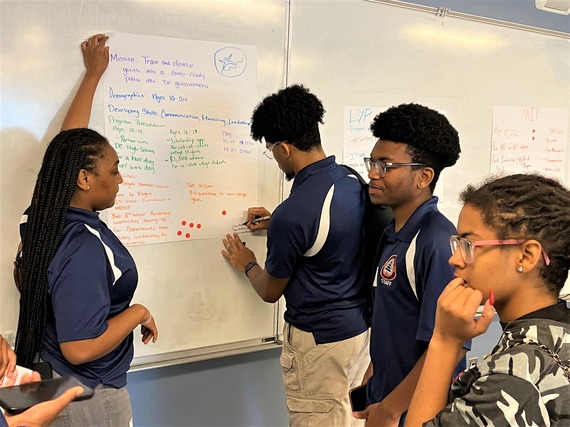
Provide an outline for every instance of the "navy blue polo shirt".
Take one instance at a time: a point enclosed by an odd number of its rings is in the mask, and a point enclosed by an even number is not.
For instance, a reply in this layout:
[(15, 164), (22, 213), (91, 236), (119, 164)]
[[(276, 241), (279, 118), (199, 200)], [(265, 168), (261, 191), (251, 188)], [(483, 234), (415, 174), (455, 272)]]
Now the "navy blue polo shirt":
[[(99, 213), (75, 208), (69, 208), (60, 244), (48, 268), (48, 283), (55, 321), (49, 315), (41, 355), (42, 360), (50, 362), (54, 370), (61, 375), (72, 375), (91, 388), (99, 384), (120, 388), (126, 385), (126, 375), (133, 357), (133, 333), (129, 334), (117, 347), (108, 354), (96, 360), (78, 365), (71, 365), (62, 354), (59, 343), (96, 338), (103, 334), (108, 328), (107, 320), (112, 318), (129, 307), (137, 285), (138, 277), (135, 262), (128, 251), (114, 234), (99, 218)], [(25, 236), (25, 214), (21, 226), (21, 236)]]
[(353, 337), (365, 331), (369, 327), (363, 313), (366, 300), (361, 252), (363, 240), (362, 226), (366, 196), (358, 179), (345, 168), (335, 163), (334, 155), (304, 167), (296, 176), (289, 197), (274, 210), (268, 231), (266, 271), (275, 278), (290, 278), (284, 293), (286, 303), (285, 320), (299, 329), (312, 333), (317, 343), (334, 342)]
[[(395, 232), (395, 223), (393, 219), (385, 228), (385, 243), (379, 265), (377, 280), (376, 297), (374, 301), (371, 335), (371, 358), (374, 368), (374, 374), (368, 383), (367, 392), (369, 404), (381, 401), (403, 380), (426, 350), (434, 328), (437, 299), (443, 290), (454, 277), (454, 268), (447, 263), (452, 253), (449, 242), (450, 235), (457, 233), (455, 227), (437, 208), (437, 197), (433, 197), (418, 207), (399, 232)], [(464, 359), (456, 368), (456, 374), (466, 368)]]

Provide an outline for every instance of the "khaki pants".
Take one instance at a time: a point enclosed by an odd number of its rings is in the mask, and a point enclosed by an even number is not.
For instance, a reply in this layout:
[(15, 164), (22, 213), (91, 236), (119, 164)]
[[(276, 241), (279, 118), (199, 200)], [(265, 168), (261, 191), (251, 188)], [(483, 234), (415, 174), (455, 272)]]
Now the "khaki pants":
[(294, 427), (326, 426), (335, 427), (364, 426), (364, 420), (358, 420), (353, 417), (348, 396), (349, 389), (360, 384), (370, 362), (369, 353), (369, 330), (355, 337), (341, 341), (317, 345), (311, 333), (305, 332), (285, 323), (283, 337), (284, 342), (280, 360), (284, 385), (286, 390), (287, 407), (289, 412), (289, 426)]

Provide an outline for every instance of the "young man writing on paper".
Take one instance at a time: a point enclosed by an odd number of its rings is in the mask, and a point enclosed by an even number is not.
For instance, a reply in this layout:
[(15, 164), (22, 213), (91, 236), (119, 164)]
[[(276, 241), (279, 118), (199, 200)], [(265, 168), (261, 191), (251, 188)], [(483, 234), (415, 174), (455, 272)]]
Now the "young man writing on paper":
[(363, 234), (362, 227), (366, 196), (358, 179), (345, 168), (337, 164), (333, 156), (327, 157), (322, 149), (318, 126), (325, 112), (319, 99), (302, 86), (294, 85), (264, 99), (253, 112), (251, 130), (254, 140), (265, 139), (268, 157), (274, 158), (288, 179), (295, 179), (289, 197), (275, 209), (269, 220), (253, 224), (253, 218), (270, 215), (265, 208), (250, 208), (248, 215), (249, 227), (253, 230), (267, 229), (267, 258), (264, 269), (257, 264), (255, 254), (244, 246), (237, 235), (227, 235), (223, 242), (225, 249), (221, 254), (239, 271), (244, 272), (255, 290), (264, 301), (274, 303), (284, 294), (287, 307), (285, 314), (284, 341), (281, 362), (291, 426), (321, 425), (326, 426), (348, 426), (355, 422), (363, 424), (352, 417), (348, 396), (349, 389), (359, 383), (369, 363), (368, 344), (369, 325), (365, 313), (367, 291), (364, 286), (362, 251)]
[[(374, 136), (378, 138), (369, 158), (364, 159), (370, 177), (369, 193), (373, 203), (391, 206), (394, 218), (385, 229), (385, 242), (379, 256), (376, 295), (374, 303), (371, 333), (371, 365), (367, 375), (367, 409), (354, 415), (358, 418), (367, 419), (366, 426), (395, 426), (402, 425), (423, 365), (425, 355), (433, 330), (437, 298), (453, 276), (453, 268), (447, 263), (451, 253), (449, 237), (457, 232), (452, 223), (439, 212), (433, 192), (441, 171), (457, 161), (460, 151), (458, 134), (443, 115), (426, 107), (415, 104), (404, 104), (387, 110), (376, 117), (371, 126)], [(456, 373), (464, 368), (464, 361), (457, 366)]]

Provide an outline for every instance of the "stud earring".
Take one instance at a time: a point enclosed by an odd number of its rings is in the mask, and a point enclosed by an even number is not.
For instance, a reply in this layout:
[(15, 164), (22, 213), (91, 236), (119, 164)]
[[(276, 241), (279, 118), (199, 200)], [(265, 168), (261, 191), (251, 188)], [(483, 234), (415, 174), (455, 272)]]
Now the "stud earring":
[(90, 186), (88, 184), (87, 189), (88, 192), (90, 190)]
[(519, 265), (517, 268), (517, 271), (520, 273), (524, 272), (523, 271), (523, 267)]

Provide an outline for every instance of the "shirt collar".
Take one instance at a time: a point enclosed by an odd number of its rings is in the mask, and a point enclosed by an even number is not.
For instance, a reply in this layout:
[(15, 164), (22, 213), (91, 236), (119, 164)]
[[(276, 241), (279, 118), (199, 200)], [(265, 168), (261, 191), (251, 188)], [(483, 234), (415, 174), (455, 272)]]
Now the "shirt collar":
[(386, 229), (386, 237), (391, 241), (399, 240), (405, 242), (411, 242), (413, 238), (414, 238), (426, 217), (433, 212), (438, 212), (437, 206), (438, 200), (438, 196), (432, 196), (432, 197), (419, 206), (410, 217), (399, 231), (395, 233), (395, 220), (392, 219)]
[(84, 222), (88, 224), (99, 223), (99, 212), (87, 210), (79, 208), (69, 207), (68, 210), (66, 220), (71, 221), (80, 221)]
[(336, 164), (335, 157), (336, 156), (333, 155), (326, 157), (326, 158), (310, 164), (306, 166), (297, 173), (294, 179), (293, 184), (291, 188), (291, 194), (305, 181), (311, 176), (327, 169), (333, 168)]
[[(535, 311), (527, 314), (515, 320), (542, 319), (564, 322), (570, 322), (570, 310), (567, 306), (566, 301), (559, 301), (558, 303)], [(500, 321), (503, 331), (509, 322), (504, 323)]]

